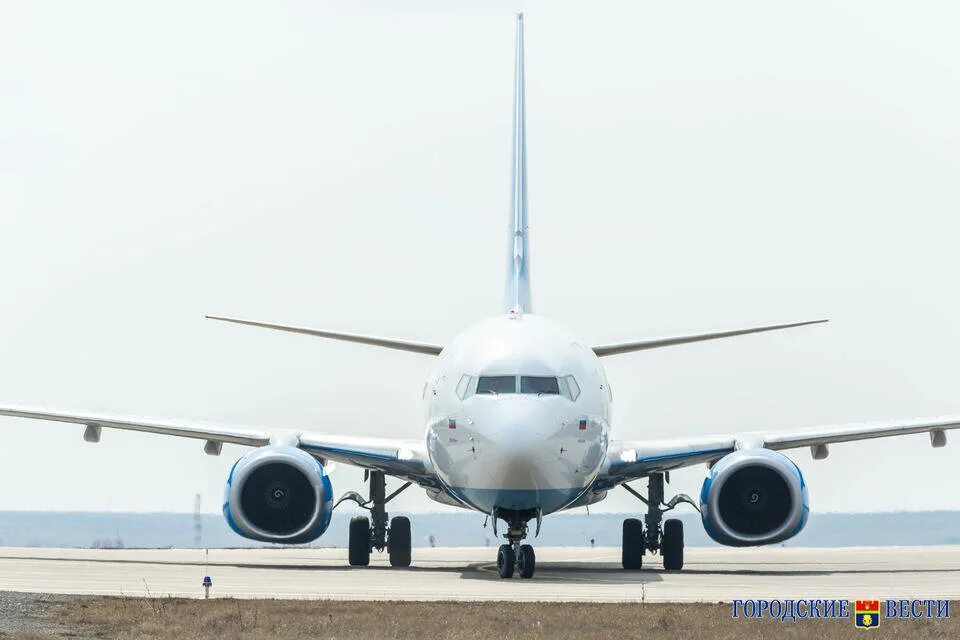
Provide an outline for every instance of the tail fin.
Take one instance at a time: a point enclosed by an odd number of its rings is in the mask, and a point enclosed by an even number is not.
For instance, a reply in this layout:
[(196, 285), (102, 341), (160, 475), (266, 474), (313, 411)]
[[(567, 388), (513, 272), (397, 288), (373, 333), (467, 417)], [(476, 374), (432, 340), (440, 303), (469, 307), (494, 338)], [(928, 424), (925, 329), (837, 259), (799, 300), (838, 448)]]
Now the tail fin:
[(523, 14), (519, 12), (517, 16), (516, 31), (516, 52), (513, 118), (511, 200), (511, 208), (508, 274), (506, 288), (506, 305), (509, 311), (517, 313), (528, 313), (532, 312), (529, 272), (530, 259), (528, 241), (526, 150), (525, 117), (525, 88), (523, 26)]

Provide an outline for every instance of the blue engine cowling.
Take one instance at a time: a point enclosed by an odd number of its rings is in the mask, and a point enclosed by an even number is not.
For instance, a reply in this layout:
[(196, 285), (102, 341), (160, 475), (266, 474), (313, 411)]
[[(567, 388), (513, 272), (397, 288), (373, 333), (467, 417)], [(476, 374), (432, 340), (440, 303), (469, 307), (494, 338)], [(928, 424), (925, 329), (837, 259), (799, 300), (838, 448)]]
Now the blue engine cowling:
[(775, 543), (791, 538), (801, 531), (807, 522), (809, 511), (807, 487), (800, 470), (793, 461), (781, 454), (766, 448), (737, 450), (715, 463), (703, 484), (700, 498), (702, 519), (706, 532), (715, 541), (728, 546), (751, 546)]
[(288, 544), (306, 543), (314, 540), (324, 533), (330, 522), (333, 504), (332, 486), (321, 464), (314, 458), (300, 449), (283, 446), (267, 446), (255, 450), (238, 460), (233, 466), (227, 479), (223, 508), (224, 515), (230, 527), (241, 536), (259, 541)]

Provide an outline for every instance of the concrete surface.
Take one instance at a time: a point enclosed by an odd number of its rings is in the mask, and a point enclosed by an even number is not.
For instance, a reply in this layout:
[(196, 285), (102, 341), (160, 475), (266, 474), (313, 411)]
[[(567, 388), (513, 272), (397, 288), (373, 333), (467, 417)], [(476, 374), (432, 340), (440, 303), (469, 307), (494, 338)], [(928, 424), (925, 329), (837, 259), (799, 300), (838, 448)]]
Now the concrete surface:
[(686, 567), (680, 572), (663, 572), (658, 556), (648, 556), (643, 570), (634, 573), (621, 570), (619, 548), (537, 548), (537, 572), (533, 580), (500, 580), (495, 571), (495, 548), (442, 548), (414, 550), (413, 568), (390, 569), (384, 554), (373, 554), (370, 568), (348, 568), (344, 549), (284, 549), (210, 550), (208, 558), (203, 550), (105, 550), (0, 548), (0, 590), (70, 594), (203, 596), (202, 576), (213, 577), (212, 597), (392, 600), (627, 601), (726, 601), (749, 598), (836, 598), (841, 599), (960, 598), (960, 545), (943, 547), (686, 549)]

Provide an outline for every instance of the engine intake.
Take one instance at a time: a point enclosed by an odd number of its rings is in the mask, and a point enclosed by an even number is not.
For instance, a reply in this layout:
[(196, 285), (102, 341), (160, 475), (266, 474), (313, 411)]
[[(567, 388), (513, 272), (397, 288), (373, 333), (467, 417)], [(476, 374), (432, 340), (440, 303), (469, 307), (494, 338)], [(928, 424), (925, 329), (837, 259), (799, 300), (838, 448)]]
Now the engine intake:
[(303, 451), (294, 447), (268, 446), (253, 451), (237, 461), (229, 474), (225, 491), (224, 514), (231, 528), (244, 537), (260, 541), (291, 544), (310, 542), (323, 534), (329, 524), (332, 510), (332, 487), (319, 461)]
[(714, 465), (701, 490), (701, 510), (704, 527), (710, 537), (721, 544), (732, 546), (745, 546), (769, 544), (789, 539), (801, 531), (806, 523), (809, 512), (807, 488), (799, 468), (786, 456), (768, 449), (758, 448), (737, 451), (726, 456)]

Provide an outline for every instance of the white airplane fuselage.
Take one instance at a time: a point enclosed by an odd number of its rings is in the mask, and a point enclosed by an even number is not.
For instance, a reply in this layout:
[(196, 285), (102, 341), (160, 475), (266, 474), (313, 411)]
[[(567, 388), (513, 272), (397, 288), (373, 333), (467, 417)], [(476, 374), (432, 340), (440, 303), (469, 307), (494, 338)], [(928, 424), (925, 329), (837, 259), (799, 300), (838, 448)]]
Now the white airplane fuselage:
[[(488, 514), (496, 510), (554, 512), (573, 504), (586, 493), (600, 470), (607, 453), (612, 395), (601, 363), (593, 351), (556, 323), (533, 314), (510, 313), (480, 322), (461, 333), (442, 352), (423, 391), (427, 414), (426, 441), (430, 460), (448, 492), (466, 506)], [(498, 384), (497, 392), (486, 388), (492, 380)], [(515, 387), (510, 388), (510, 377), (514, 377)], [(552, 386), (559, 380), (559, 391)]]

